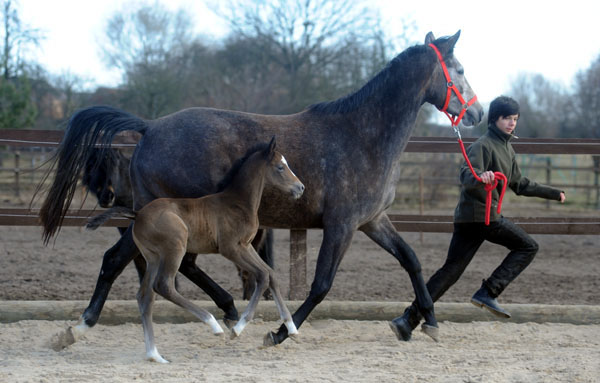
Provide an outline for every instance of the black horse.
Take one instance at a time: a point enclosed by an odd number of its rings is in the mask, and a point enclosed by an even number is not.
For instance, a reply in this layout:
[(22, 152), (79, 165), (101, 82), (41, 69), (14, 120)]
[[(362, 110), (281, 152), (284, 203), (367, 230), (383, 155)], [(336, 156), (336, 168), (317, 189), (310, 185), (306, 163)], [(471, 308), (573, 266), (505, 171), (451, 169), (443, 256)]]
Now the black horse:
[[(97, 199), (99, 205), (104, 208), (110, 208), (114, 206), (133, 208), (133, 197), (129, 174), (129, 169), (133, 147), (141, 137), (137, 135), (121, 133), (119, 138), (122, 148), (112, 148), (108, 150), (96, 149), (91, 150), (86, 160), (82, 175), (82, 186)], [(272, 249), (273, 245), (273, 233), (271, 229), (260, 231), (252, 243), (262, 260), (273, 269), (274, 265)], [(243, 299), (249, 299), (255, 288), (256, 281), (239, 268), (238, 273), (242, 281), (243, 291)], [(144, 275), (146, 264), (142, 256), (134, 257), (134, 262), (140, 281)], [(190, 254), (186, 263), (188, 267), (196, 256)], [(266, 299), (270, 299), (271, 295), (268, 291), (264, 293)], [(225, 290), (218, 297), (230, 295)], [(125, 228), (118, 228), (121, 235), (125, 232)], [(198, 281), (197, 285), (206, 287), (206, 284)], [(203, 278), (208, 278), (202, 273), (195, 273)], [(190, 271), (184, 270), (188, 275)], [(228, 300), (233, 299), (228, 296)]]
[[(291, 204), (275, 192), (266, 189), (258, 212), (261, 226), (284, 228), (323, 228), (323, 239), (309, 296), (292, 316), (298, 328), (314, 308), (324, 299), (331, 287), (338, 267), (356, 231), (360, 230), (395, 257), (409, 274), (421, 313), (425, 319), (425, 331), (434, 338), (438, 333), (432, 302), (422, 276), (420, 264), (415, 253), (394, 228), (385, 211), (392, 204), (400, 174), (399, 161), (414, 126), (419, 109), (426, 101), (441, 109), (445, 103), (448, 85), (434, 49), (428, 45), (432, 42), (441, 53), (456, 87), (469, 100), (475, 95), (465, 78), (463, 68), (454, 56), (453, 51), (459, 33), (435, 40), (431, 32), (426, 36), (425, 44), (411, 47), (398, 55), (379, 73), (358, 91), (335, 101), (316, 104), (299, 113), (291, 115), (271, 116), (204, 108), (191, 108), (151, 121), (143, 120), (121, 111), (106, 107), (92, 107), (77, 112), (70, 121), (58, 154), (58, 173), (40, 212), (46, 242), (57, 232), (75, 186), (74, 179), (89, 150), (98, 144), (108, 148), (114, 135), (121, 131), (134, 130), (143, 135), (132, 158), (130, 172), (136, 210), (158, 197), (197, 197), (215, 192), (217, 183), (247, 147), (274, 136), (294, 167), (294, 172), (305, 182), (306, 190), (302, 198)], [(103, 286), (93, 295), (91, 304), (82, 316), (82, 324), (94, 325), (110, 285), (120, 270), (138, 254), (129, 228), (105, 257), (100, 277)], [(465, 125), (477, 124), (483, 116), (483, 108), (476, 101), (467, 111), (462, 120)], [(284, 325), (277, 333), (268, 333), (267, 341), (276, 344), (287, 338), (287, 330)], [(446, 110), (452, 115), (458, 115), (464, 107), (453, 94)], [(119, 265), (111, 268), (113, 275), (107, 275), (106, 263)]]

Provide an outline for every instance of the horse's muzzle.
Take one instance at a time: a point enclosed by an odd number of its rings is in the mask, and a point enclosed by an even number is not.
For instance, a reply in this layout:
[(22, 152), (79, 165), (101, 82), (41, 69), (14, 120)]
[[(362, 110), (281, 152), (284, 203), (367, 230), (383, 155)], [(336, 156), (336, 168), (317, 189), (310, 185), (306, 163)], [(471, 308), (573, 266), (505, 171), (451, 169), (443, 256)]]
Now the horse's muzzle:
[(298, 199), (302, 196), (305, 189), (305, 187), (302, 183), (298, 182), (293, 185), (291, 189), (291, 192), (294, 199)]

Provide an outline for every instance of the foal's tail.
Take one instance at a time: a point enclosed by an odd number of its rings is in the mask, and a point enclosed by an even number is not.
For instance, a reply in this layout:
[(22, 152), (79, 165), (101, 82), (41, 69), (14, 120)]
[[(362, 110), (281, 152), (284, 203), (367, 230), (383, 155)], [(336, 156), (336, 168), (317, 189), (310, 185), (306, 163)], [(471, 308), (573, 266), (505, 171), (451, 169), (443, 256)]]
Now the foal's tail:
[[(134, 131), (144, 134), (148, 127), (147, 122), (135, 116), (121, 110), (106, 106), (95, 106), (82, 109), (77, 112), (70, 118), (62, 141), (56, 153), (51, 160), (51, 166), (36, 189), (32, 202), (40, 191), (48, 191), (39, 213), (39, 217), (43, 228), (42, 237), (45, 245), (49, 242), (50, 238), (59, 232), (66, 214), (76, 191), (78, 180), (83, 169), (94, 154), (94, 149), (99, 149), (101, 153), (95, 157), (101, 159), (106, 150), (108, 150), (115, 135), (124, 131)], [(47, 179), (56, 169), (56, 176), (51, 186), (48, 190), (43, 185)]]
[(121, 206), (115, 206), (96, 216), (89, 219), (86, 225), (86, 229), (92, 230), (96, 229), (103, 224), (108, 220), (115, 217), (123, 217), (134, 220), (136, 216), (136, 212), (129, 208)]

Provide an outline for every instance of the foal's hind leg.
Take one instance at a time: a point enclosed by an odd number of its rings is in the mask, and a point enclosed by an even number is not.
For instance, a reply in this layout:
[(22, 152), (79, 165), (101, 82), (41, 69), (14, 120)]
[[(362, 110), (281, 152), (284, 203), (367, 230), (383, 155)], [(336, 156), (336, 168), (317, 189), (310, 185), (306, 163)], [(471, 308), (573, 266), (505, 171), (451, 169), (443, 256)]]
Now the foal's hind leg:
[[(405, 241), (400, 236), (390, 221), (386, 214), (382, 214), (376, 219), (361, 227), (360, 230), (364, 232), (370, 238), (395, 257), (408, 273), (412, 284), (421, 313), (426, 320), (422, 327), (423, 331), (437, 342), (439, 332), (437, 322), (434, 313), (433, 302), (427, 288), (421, 273), (421, 266), (415, 253)], [(401, 338), (398, 331), (392, 322), (392, 328), (398, 337)]]
[[(153, 311), (153, 306), (155, 299), (155, 293), (153, 290), (151, 285), (157, 273), (158, 266), (156, 260), (151, 257), (149, 262), (148, 260), (147, 270), (142, 279), (138, 293), (136, 297), (138, 302), (138, 306), (140, 311), (144, 335), (146, 350), (146, 355), (148, 359), (160, 363), (168, 363), (168, 361), (161, 356), (158, 351), (155, 344), (152, 319)], [(147, 252), (146, 255), (152, 257)]]
[[(210, 326), (215, 335), (219, 335), (223, 334), (223, 330), (212, 314), (196, 305), (182, 296), (175, 288), (175, 276), (183, 258), (185, 253), (185, 246), (172, 246), (167, 244), (163, 247), (170, 250), (170, 254), (160, 254), (160, 263), (156, 277), (153, 282), (153, 289), (163, 297), (181, 307), (186, 309), (202, 321)], [(176, 250), (179, 248), (184, 250)]]

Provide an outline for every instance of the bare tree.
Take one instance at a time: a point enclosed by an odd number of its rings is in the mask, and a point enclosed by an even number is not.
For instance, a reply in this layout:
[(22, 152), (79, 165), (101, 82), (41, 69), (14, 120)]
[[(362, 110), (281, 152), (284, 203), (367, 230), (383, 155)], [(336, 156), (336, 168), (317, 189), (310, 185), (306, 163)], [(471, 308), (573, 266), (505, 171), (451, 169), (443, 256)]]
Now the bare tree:
[(518, 126), (518, 134), (530, 137), (556, 137), (560, 135), (564, 127), (568, 122), (567, 103), (565, 102), (569, 99), (567, 91), (558, 84), (548, 80), (540, 74), (520, 74), (514, 82), (509, 94), (519, 102), (521, 114)]
[(588, 69), (577, 74), (575, 80), (575, 92), (577, 120), (577, 124), (579, 128), (580, 137), (600, 138), (600, 54)]
[[(334, 97), (339, 97), (340, 94), (323, 85), (323, 77), (336, 76), (346, 84), (345, 90), (355, 87), (382, 67), (386, 60), (386, 44), (379, 27), (380, 21), (379, 15), (363, 1), (355, 0), (342, 1), (328, 0), (315, 1), (309, 0), (299, 1), (272, 0), (252, 1), (238, 0), (234, 1), (213, 3), (212, 7), (216, 13), (228, 22), (234, 35), (245, 40), (251, 50), (267, 55), (269, 61), (273, 63), (285, 73), (285, 84), (286, 94), (280, 97), (280, 112), (293, 112), (315, 101), (314, 96), (320, 89), (335, 93)], [(369, 65), (364, 65), (365, 54), (370, 55)], [(363, 57), (355, 56), (358, 48)], [(354, 63), (360, 63), (360, 68)], [(345, 79), (339, 75), (346, 75)]]
[(37, 45), (41, 35), (38, 30), (28, 28), (22, 24), (18, 14), (15, 0), (5, 0), (1, 2), (2, 22), (2, 28), (1, 66), (2, 74), (0, 78), (0, 128), (22, 128), (29, 127), (33, 124), (37, 110), (31, 98), (31, 83), (27, 75), (27, 66), (22, 54), (33, 45)]
[(183, 10), (171, 12), (158, 3), (151, 5), (145, 5), (131, 11), (116, 13), (108, 22), (106, 31), (108, 40), (102, 47), (105, 60), (110, 66), (121, 69), (124, 73), (123, 98), (122, 103), (129, 109), (147, 118), (154, 118), (174, 110), (182, 103), (181, 87), (185, 84), (184, 74), (177, 65), (189, 44), (193, 42), (191, 20)]

